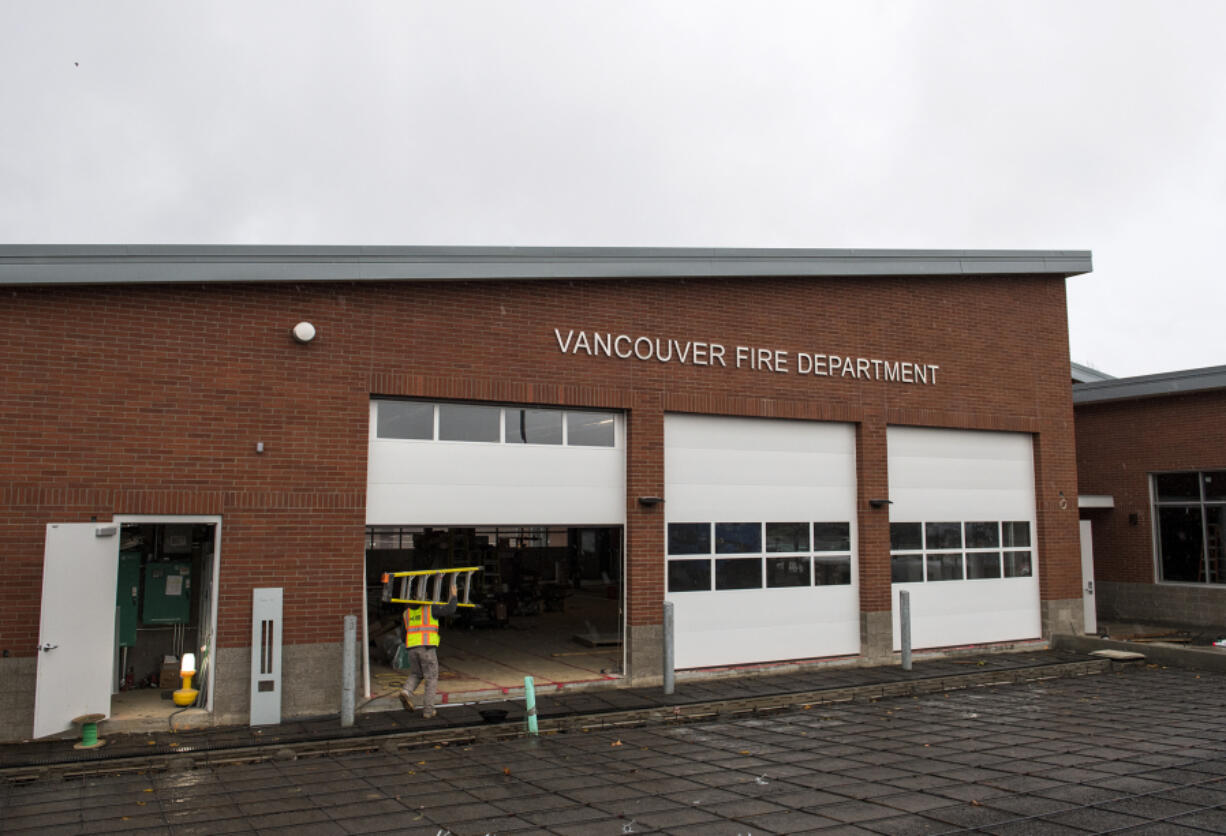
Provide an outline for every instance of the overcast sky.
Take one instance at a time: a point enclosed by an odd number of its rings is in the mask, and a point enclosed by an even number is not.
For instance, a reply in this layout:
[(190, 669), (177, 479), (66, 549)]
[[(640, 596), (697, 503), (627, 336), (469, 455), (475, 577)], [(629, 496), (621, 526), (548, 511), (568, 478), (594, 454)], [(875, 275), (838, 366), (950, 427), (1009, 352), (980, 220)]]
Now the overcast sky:
[(601, 245), (1089, 249), (1095, 273), (1068, 280), (1072, 358), (1118, 376), (1226, 364), (1221, 247), (1226, 231), (1226, 2), (1035, 2), (712, 2), (511, 2), (79, 2), (0, 0), (0, 243), (71, 243)]

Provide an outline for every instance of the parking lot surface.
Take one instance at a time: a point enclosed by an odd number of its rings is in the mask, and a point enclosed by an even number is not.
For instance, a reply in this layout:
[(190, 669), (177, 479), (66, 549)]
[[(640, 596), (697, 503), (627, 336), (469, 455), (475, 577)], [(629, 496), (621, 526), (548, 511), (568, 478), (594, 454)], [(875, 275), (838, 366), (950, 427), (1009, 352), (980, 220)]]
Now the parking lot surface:
[(1149, 666), (1096, 675), (780, 711), (718, 721), (548, 735), (538, 738), (135, 774), (0, 784), (0, 830), (7, 832), (273, 833), (548, 834), (923, 834), (950, 833), (1032, 834), (1181, 834), (1226, 833), (1226, 675)]

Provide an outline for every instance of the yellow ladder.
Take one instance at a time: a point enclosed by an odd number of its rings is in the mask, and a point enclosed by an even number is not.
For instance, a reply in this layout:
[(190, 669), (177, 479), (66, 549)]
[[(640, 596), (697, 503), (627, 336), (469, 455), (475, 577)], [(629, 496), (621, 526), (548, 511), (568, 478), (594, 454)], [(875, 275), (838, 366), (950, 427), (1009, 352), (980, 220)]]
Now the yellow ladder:
[(456, 568), (422, 570), (382, 573), (382, 601), (392, 603), (431, 605), (445, 605), (449, 599), (449, 585), (443, 586), (446, 576), (463, 574), (463, 578), (455, 578), (460, 607), (477, 607), (469, 601), (473, 576), (482, 567), (460, 567)]

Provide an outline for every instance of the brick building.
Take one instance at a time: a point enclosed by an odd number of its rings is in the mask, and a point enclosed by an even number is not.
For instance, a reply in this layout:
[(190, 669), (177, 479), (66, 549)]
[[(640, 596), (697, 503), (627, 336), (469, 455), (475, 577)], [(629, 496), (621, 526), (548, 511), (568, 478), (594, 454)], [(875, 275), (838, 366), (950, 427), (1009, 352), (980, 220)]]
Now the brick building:
[[(511, 618), (552, 619), (551, 597), (590, 617), (618, 656), (609, 680), (642, 683), (660, 677), (662, 601), (675, 604), (677, 667), (700, 668), (805, 659), (882, 662), (898, 650), (897, 590), (911, 590), (915, 647), (1004, 646), (1080, 627), (1082, 605), (1064, 279), (1091, 269), (1088, 252), (742, 250), (537, 248), (0, 246), (0, 557), (0, 738), (56, 732), (85, 710), (107, 712), (111, 693), (149, 679), (163, 659), (194, 649), (202, 658), (202, 701), (217, 722), (245, 722), (256, 699), (274, 699), (285, 717), (337, 712), (343, 616), (357, 615), (369, 645), (381, 620), (377, 574), (386, 569), (481, 565), (466, 625), (478, 636)], [(282, 611), (253, 617), (253, 589), (281, 589)]]
[(1082, 524), (1092, 535), (1097, 616), (1104, 622), (1149, 624), (1226, 631), (1226, 555), (1221, 544), (1226, 519), (1226, 367), (1220, 366), (1127, 378), (1086, 378), (1074, 384), (1079, 490), (1090, 498), (1082, 501)]

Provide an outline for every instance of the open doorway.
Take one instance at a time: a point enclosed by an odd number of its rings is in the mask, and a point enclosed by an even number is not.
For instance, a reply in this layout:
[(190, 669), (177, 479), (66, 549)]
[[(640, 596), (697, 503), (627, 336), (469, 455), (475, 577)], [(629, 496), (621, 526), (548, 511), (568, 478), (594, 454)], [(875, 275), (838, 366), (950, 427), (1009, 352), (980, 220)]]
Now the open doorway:
[(194, 654), (197, 672), (191, 685), (200, 691), (194, 706), (212, 710), (211, 656), (216, 618), (215, 595), (220, 522), (192, 518), (163, 518), (115, 517), (120, 526), (118, 569), (116, 583), (116, 643), (109, 726), (147, 727), (164, 720), (178, 709), (170, 695), (181, 686), (180, 671), (185, 653)]
[(623, 671), (623, 530), (621, 526), (374, 526), (367, 529), (366, 575), (369, 652), (369, 694), (373, 698), (395, 694), (404, 680), (402, 605), (383, 603), (381, 577), (386, 572), (474, 566), (482, 569), (474, 575), (470, 599), (475, 606), (462, 608), (443, 624), (439, 686), (440, 704), (500, 699), (508, 688), (522, 687), (524, 676), (533, 676), (538, 688), (567, 687), (617, 680)]

